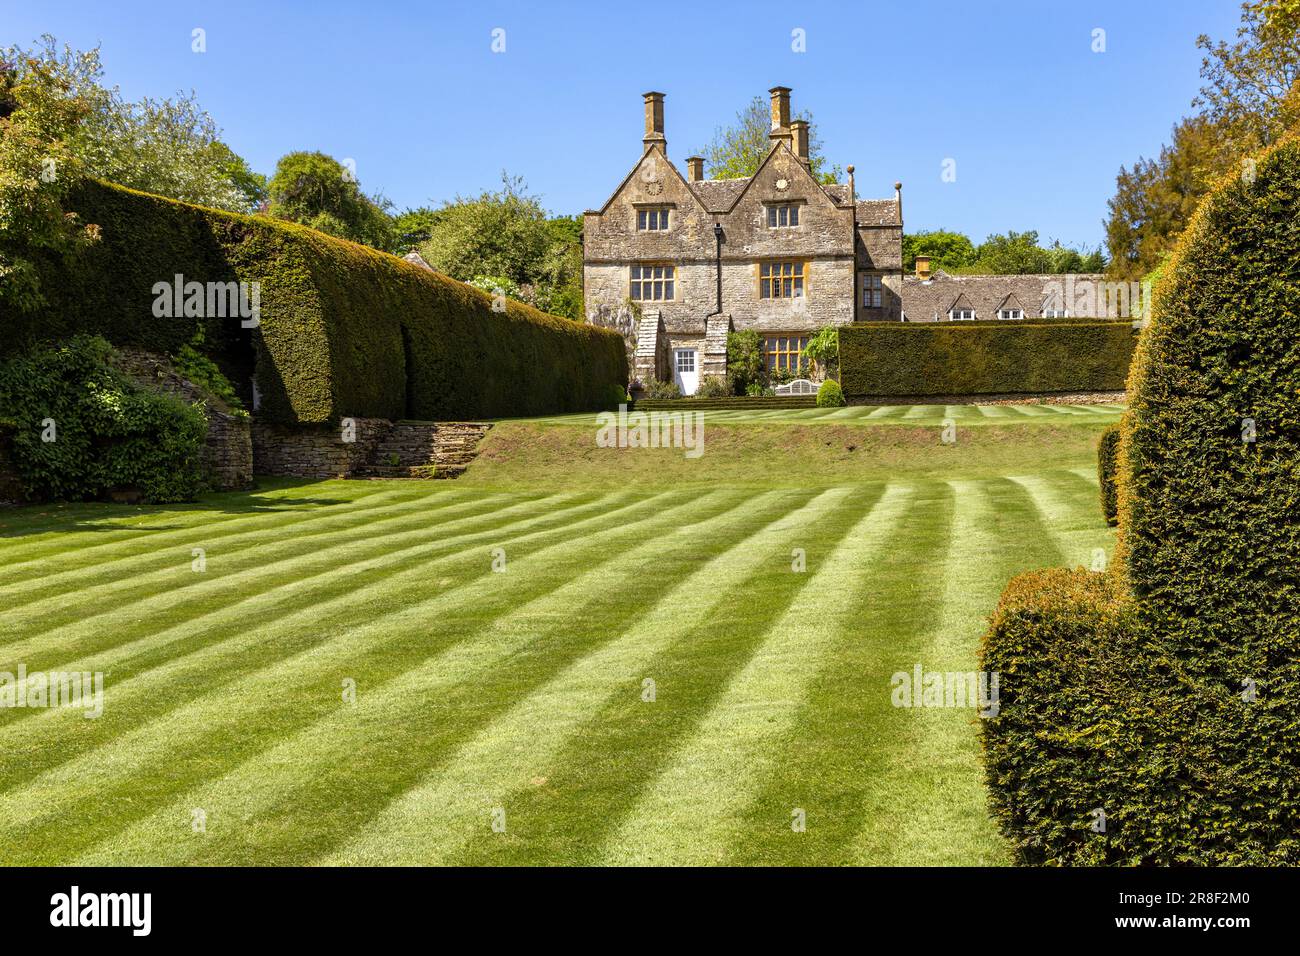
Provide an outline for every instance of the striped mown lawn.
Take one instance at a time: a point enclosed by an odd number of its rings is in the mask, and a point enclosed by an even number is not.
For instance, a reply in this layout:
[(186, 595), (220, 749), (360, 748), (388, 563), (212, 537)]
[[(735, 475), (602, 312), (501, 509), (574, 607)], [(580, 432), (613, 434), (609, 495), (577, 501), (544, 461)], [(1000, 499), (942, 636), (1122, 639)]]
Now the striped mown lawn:
[[(261, 490), (178, 507), (68, 506), (0, 511), (0, 670), (104, 672), (103, 716), (88, 720), (76, 709), (0, 708), (0, 861), (9, 864), (675, 863), (996, 864), (1006, 856), (987, 814), (976, 754), (975, 710), (894, 708), (890, 676), (899, 671), (972, 671), (983, 623), (1010, 575), (1033, 566), (1086, 563), (1112, 540), (1100, 517), (1090, 443), (1113, 412), (1093, 411), (1065, 432), (1021, 415), (1021, 441), (958, 448), (944, 464), (949, 474), (885, 474), (865, 461), (853, 480), (794, 461), (753, 463), (750, 481), (645, 479), (613, 488), (574, 468), (567, 480), (493, 486), (490, 459), (456, 482), (267, 482)], [(534, 432), (493, 429), (502, 449)], [(933, 444), (916, 444), (914, 455), (935, 457)]]

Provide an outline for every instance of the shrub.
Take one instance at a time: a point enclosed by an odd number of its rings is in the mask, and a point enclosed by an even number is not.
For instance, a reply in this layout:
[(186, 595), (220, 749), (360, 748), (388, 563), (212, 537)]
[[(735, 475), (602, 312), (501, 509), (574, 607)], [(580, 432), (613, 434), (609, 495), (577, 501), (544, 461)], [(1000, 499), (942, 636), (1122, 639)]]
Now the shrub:
[(732, 392), (726, 380), (718, 376), (708, 376), (703, 378), (696, 393), (696, 397), (711, 398), (731, 396)]
[(1136, 341), (1130, 322), (1097, 320), (1084, 322), (898, 323), (872, 323), (839, 328), (840, 383), (846, 395), (878, 397), (1110, 391), (1122, 391)]
[[(343, 417), (453, 419), (596, 410), (606, 406), (610, 385), (626, 383), (627, 361), (622, 339), (613, 332), (547, 315), (515, 301), (494, 312), (491, 296), (398, 258), (290, 223), (210, 210), (91, 181), (75, 206), (101, 228), (102, 240), (73, 261), (46, 255), (39, 262), (49, 305), (36, 313), (0, 315), (8, 333), (0, 351), (84, 332), (174, 355), (201, 330), (208, 355), (246, 366), (255, 350), (257, 382), (262, 399), (259, 417), (278, 423), (324, 423)], [(260, 283), (260, 326), (245, 330), (237, 317), (154, 316), (155, 284), (171, 284), (178, 273), (187, 281)]]
[(758, 332), (752, 329), (739, 332), (729, 332), (727, 344), (727, 358), (728, 378), (736, 395), (753, 394), (749, 389), (753, 385), (765, 386), (767, 382), (767, 369)]
[(833, 379), (827, 379), (821, 383), (817, 393), (816, 402), (817, 407), (840, 407), (845, 406), (846, 402), (839, 383)]
[(605, 406), (606, 410), (616, 410), (620, 405), (628, 402), (629, 398), (627, 390), (621, 385), (611, 384), (608, 388), (608, 398)]
[[(1228, 176), (1205, 198), (1167, 265), (1132, 367), (1118, 456), (1119, 549), (1104, 583), (1066, 587), (1064, 578), (1017, 578), (1006, 591), (983, 648), (983, 667), (1009, 669), (1001, 682), (1002, 712), (982, 726), (988, 779), (1001, 824), (1023, 862), (1250, 865), (1300, 864), (1300, 795), (1295, 766), (1300, 749), (1300, 474), (1300, 326), (1294, 265), (1300, 256), (1300, 140), (1291, 136), (1256, 160), (1254, 177)], [(1092, 809), (1106, 811), (1106, 833), (1084, 829)]]
[(681, 397), (680, 389), (675, 382), (652, 379), (644, 385), (643, 397), (647, 399), (676, 399)]
[(1098, 472), (1102, 513), (1108, 525), (1114, 526), (1117, 522), (1117, 502), (1116, 477), (1120, 427), (1118, 423), (1107, 427), (1101, 434), (1098, 446)]
[(78, 336), (58, 348), (35, 350), (0, 363), (0, 417), (13, 420), (12, 457), (29, 500), (76, 500), (98, 497), (113, 489), (135, 488), (150, 502), (191, 501), (203, 488), (201, 456), (208, 425), (201, 411), (173, 397), (141, 388), (107, 363), (111, 348), (102, 338)]

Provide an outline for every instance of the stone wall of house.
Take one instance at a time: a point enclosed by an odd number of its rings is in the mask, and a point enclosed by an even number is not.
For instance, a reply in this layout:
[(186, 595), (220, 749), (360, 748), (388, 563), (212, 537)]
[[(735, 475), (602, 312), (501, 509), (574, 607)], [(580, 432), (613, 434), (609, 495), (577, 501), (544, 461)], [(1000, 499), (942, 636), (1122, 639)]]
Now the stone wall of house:
[(243, 490), (253, 486), (253, 451), (249, 419), (247, 415), (231, 408), (204, 388), (184, 378), (176, 372), (167, 358), (140, 349), (119, 347), (113, 363), (139, 384), (153, 390), (176, 396), (189, 403), (202, 403), (208, 426), (202, 463), (213, 487), (218, 490)]
[(252, 426), (252, 449), (254, 468), (258, 474), (308, 478), (341, 478), (353, 476), (367, 464), (377, 445), (392, 430), (392, 423), (384, 419), (355, 418), (343, 420), (338, 426), (282, 426), (254, 420)]

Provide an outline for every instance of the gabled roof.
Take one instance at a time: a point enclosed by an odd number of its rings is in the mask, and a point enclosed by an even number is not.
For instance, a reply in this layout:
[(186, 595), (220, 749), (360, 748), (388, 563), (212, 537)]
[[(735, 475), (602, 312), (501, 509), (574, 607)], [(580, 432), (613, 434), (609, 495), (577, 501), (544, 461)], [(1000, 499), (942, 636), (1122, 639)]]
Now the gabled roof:
[(1003, 299), (997, 306), (997, 311), (1008, 310), (1019, 310), (1023, 313), (1027, 313), (1027, 310), (1016, 295), (1014, 291), (1003, 297)]
[(946, 312), (950, 313), (957, 310), (963, 310), (976, 311), (974, 305), (964, 293), (960, 293), (957, 297), (949, 306)]
[(690, 189), (691, 185), (670, 160), (660, 145), (656, 145), (645, 151), (599, 209), (593, 210), (586, 210), (586, 214), (603, 214), (607, 212), (612, 202), (622, 191), (641, 166), (649, 152), (655, 152), (657, 156), (657, 161), (661, 161), (682, 184), (687, 187), (687, 191), (698, 200), (698, 196)]
[[(914, 321), (946, 320), (949, 311), (960, 298), (970, 303), (966, 308), (974, 308), (979, 319), (995, 319), (999, 309), (1012, 298), (1017, 303), (1007, 307), (1022, 308), (1026, 319), (1038, 318), (1052, 291), (1071, 277), (1064, 275), (953, 275), (937, 270), (927, 283), (910, 275), (903, 276), (902, 305), (908, 319)], [(1079, 274), (1072, 277), (1077, 281), (1104, 282), (1104, 277), (1097, 274)]]

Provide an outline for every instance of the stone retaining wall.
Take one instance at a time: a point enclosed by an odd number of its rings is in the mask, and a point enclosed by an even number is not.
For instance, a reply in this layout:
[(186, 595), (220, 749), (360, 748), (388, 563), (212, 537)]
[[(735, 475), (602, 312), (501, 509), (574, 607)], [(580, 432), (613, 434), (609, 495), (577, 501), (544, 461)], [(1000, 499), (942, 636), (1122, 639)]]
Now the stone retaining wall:
[(257, 474), (309, 478), (344, 478), (359, 473), (368, 463), (376, 446), (392, 428), (392, 423), (385, 419), (356, 418), (343, 420), (352, 423), (352, 430), (346, 430), (342, 424), (337, 426), (281, 426), (255, 420), (252, 425), (253, 462)]
[(203, 462), (213, 488), (217, 490), (242, 490), (253, 487), (253, 450), (249, 418), (246, 414), (229, 408), (219, 399), (200, 386), (184, 378), (173, 369), (168, 359), (143, 350), (119, 347), (113, 364), (144, 387), (176, 396), (189, 403), (202, 402), (208, 425)]

